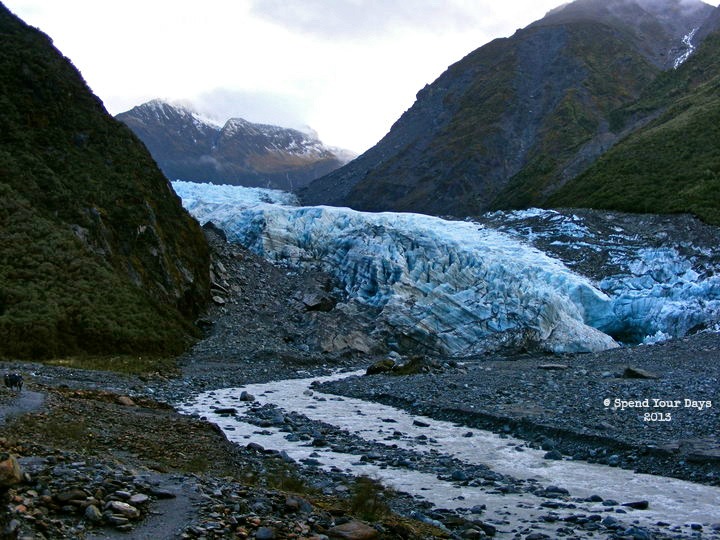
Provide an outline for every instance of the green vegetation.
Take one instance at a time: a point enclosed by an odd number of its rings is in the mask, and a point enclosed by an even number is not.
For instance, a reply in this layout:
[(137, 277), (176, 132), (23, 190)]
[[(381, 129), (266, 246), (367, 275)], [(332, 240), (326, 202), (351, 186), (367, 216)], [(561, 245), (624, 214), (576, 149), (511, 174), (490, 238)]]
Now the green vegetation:
[(109, 116), (69, 61), (61, 56), (45, 35), (24, 25), (0, 4), (0, 231), (0, 355), (18, 358), (46, 358), (87, 353), (93, 355), (148, 353), (162, 355), (178, 353), (188, 345), (196, 331), (190, 322), (206, 297), (208, 281), (208, 252), (200, 229), (184, 210), (147, 151), (126, 127)]
[(497, 195), (491, 206), (495, 208), (521, 208), (544, 205), (548, 194), (554, 190), (566, 167), (581, 153), (584, 146), (605, 129), (603, 125), (615, 109), (638, 98), (642, 91), (657, 74), (658, 70), (627, 44), (627, 37), (622, 36), (607, 26), (590, 23), (578, 23), (568, 27), (568, 43), (558, 64), (558, 71), (575, 70), (582, 74), (582, 83), (576, 87), (567, 87), (556, 99), (556, 104), (544, 117), (542, 123), (538, 128), (535, 144), (527, 153), (527, 160), (517, 174), (510, 178), (507, 187)]
[(639, 118), (656, 116), (655, 120), (638, 129), (605, 154), (587, 171), (569, 183), (548, 201), (555, 206), (593, 207), (633, 212), (678, 213), (690, 212), (709, 223), (720, 224), (720, 51), (720, 34), (716, 33), (707, 38), (697, 52), (681, 68), (662, 74), (636, 103), (615, 112), (614, 121), (617, 126), (624, 126)]
[(376, 521), (381, 519), (391, 512), (386, 502), (386, 490), (379, 481), (363, 476), (359, 476), (356, 480), (351, 490), (350, 511), (362, 519), (370, 521)]
[(96, 356), (82, 355), (80, 356), (68, 356), (49, 359), (43, 362), (49, 365), (89, 370), (108, 371), (133, 375), (154, 374), (161, 374), (167, 376), (175, 375), (179, 372), (175, 358), (160, 356), (115, 355), (111, 356)]

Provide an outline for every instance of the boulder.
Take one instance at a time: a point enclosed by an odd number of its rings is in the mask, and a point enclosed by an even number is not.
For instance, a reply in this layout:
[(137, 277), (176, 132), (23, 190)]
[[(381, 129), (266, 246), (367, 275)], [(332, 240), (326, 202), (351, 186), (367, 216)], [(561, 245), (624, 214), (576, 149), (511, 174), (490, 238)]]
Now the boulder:
[(640, 500), (642, 501), (635, 501), (621, 504), (623, 506), (639, 510), (645, 510), (649, 508), (649, 502), (645, 500)]
[(411, 357), (408, 361), (401, 365), (397, 365), (393, 368), (392, 373), (398, 375), (409, 375), (434, 372), (442, 371), (443, 368), (441, 364), (427, 357), (421, 355), (417, 355)]
[(0, 489), (8, 488), (23, 481), (24, 476), (20, 466), (17, 460), (14, 456), (4, 453), (0, 454)]
[(303, 295), (302, 302), (307, 311), (316, 311), (327, 312), (333, 310), (336, 304), (336, 302), (330, 295), (314, 292)]
[(135, 406), (135, 403), (130, 397), (126, 396), (119, 396), (116, 400), (118, 404), (125, 406)]
[(349, 540), (370, 540), (378, 538), (379, 534), (377, 530), (359, 521), (353, 520), (346, 523), (330, 528), (327, 533), (330, 538), (337, 538)]
[(647, 379), (659, 379), (660, 377), (656, 374), (639, 368), (627, 367), (623, 373), (622, 378)]
[(243, 390), (240, 395), (239, 400), (243, 402), (254, 402), (256, 397), (251, 394), (244, 390)]
[(366, 375), (373, 375), (385, 373), (392, 371), (396, 364), (393, 360), (389, 359), (384, 359), (376, 362), (369, 366), (366, 371)]

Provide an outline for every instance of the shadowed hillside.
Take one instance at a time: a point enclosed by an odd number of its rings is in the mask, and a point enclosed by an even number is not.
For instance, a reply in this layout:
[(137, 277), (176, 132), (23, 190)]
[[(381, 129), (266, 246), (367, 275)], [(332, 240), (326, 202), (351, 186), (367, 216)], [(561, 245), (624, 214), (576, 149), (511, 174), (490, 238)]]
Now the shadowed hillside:
[(113, 119), (85, 84), (76, 68), (53, 47), (50, 38), (20, 21), (0, 3), (0, 231), (0, 355), (19, 357), (45, 357), (79, 353), (168, 353), (182, 351), (195, 331), (192, 321), (206, 297), (209, 279), (207, 246), (196, 222), (183, 210), (176, 195), (144, 147), (128, 128)]

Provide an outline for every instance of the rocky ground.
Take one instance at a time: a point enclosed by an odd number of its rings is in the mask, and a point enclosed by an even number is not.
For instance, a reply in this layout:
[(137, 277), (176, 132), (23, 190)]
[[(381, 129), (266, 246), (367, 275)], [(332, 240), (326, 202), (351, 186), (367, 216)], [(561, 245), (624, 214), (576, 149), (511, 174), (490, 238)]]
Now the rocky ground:
[[(22, 371), (27, 384), (21, 393), (0, 392), (0, 457), (17, 456), (22, 473), (3, 495), (2, 535), (6, 538), (257, 538), (416, 538), (452, 536), (477, 539), (494, 534), (493, 528), (479, 519), (434, 512), (417, 501), (384, 492), (370, 483), (287, 462), (283, 455), (251, 445), (248, 449), (230, 444), (216, 427), (200, 419), (179, 415), (170, 407), (198, 391), (362, 367), (383, 359), (367, 330), (365, 314), (347, 312), (331, 280), (320, 274), (303, 274), (270, 265), (246, 251), (223, 242), (219, 232), (207, 232), (214, 248), (214, 304), (203, 321), (208, 337), (178, 361), (179, 371), (128, 375), (43, 364), (1, 362), (0, 371)], [(323, 390), (387, 403), (429, 416), (516, 435), (548, 450), (549, 458), (588, 460), (720, 485), (719, 422), (720, 337), (702, 333), (691, 338), (653, 346), (566, 357), (483, 357), (459, 364), (451, 359), (423, 360), (406, 375), (379, 374), (326, 384)], [(579, 524), (567, 523), (565, 536), (631, 537), (636, 533), (584, 516)], [(492, 472), (463, 470), (460, 463), (417, 463), (418, 467), (443, 476), (459, 472), (479, 478)], [(350, 435), (324, 430), (327, 444), (355, 445)], [(646, 371), (657, 378), (623, 378), (627, 366)], [(543, 538), (531, 528), (518, 528), (516, 538)], [(651, 407), (653, 399), (680, 401), (679, 407)], [(619, 410), (614, 399), (638, 401), (641, 406)], [(320, 429), (300, 418), (292, 419), (301, 429)], [(507, 478), (508, 489), (530, 489)], [(699, 402), (686, 408), (684, 399)]]
[(324, 384), (319, 388), (326, 392), (378, 401), (424, 415), (517, 436), (547, 450), (553, 458), (577, 459), (720, 486), (720, 335), (709, 333), (655, 345), (613, 350), (595, 354), (543, 357), (524, 355), (507, 358), (489, 357), (460, 364), (437, 362), (420, 367), (420, 373), (402, 376), (390, 373), (359, 377)]

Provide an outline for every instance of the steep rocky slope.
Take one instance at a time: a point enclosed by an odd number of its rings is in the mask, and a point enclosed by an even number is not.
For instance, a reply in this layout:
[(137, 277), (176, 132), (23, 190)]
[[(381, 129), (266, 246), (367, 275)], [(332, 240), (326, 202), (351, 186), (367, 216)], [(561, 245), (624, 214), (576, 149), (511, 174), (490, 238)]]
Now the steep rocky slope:
[(92, 94), (73, 65), (56, 50), (47, 36), (27, 26), (0, 4), (0, 231), (0, 355), (19, 357), (42, 357), (81, 353), (119, 353), (123, 352), (166, 353), (182, 350), (195, 328), (190, 323), (206, 298), (209, 282), (207, 245), (197, 224), (182, 208), (171, 187), (142, 144), (127, 127), (114, 120)]
[(146, 145), (164, 173), (171, 179), (274, 188), (292, 190), (303, 186), (315, 179), (340, 167), (353, 157), (349, 152), (326, 147), (313, 135), (282, 127), (252, 123), (240, 118), (229, 119), (221, 128), (185, 107), (154, 100), (117, 115), (117, 118), (129, 126)]
[(578, 0), (555, 10), (508, 39), (497, 39), (466, 56), (418, 94), (415, 104), (403, 115), (379, 144), (346, 166), (315, 182), (302, 193), (305, 203), (347, 205), (357, 209), (413, 211), (436, 214), (473, 215), (487, 209), (544, 205), (552, 193), (584, 170), (621, 138), (648, 119), (638, 116), (621, 126), (613, 123), (615, 110), (635, 102), (656, 77), (688, 51), (683, 38), (710, 18), (714, 8), (701, 2), (672, 0), (616, 0), (612, 1)]

